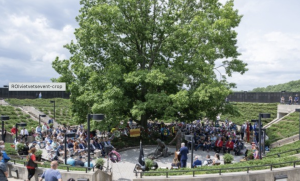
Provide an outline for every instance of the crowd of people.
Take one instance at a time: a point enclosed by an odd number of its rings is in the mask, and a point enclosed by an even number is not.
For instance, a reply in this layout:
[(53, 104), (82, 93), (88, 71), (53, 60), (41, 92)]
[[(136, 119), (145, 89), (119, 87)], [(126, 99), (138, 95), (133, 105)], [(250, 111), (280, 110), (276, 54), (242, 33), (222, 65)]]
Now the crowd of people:
[[(298, 105), (299, 101), (299, 97), (297, 93), (294, 98), (294, 100), (291, 94), (288, 98), (288, 103), (289, 105), (296, 104)], [(281, 96), (280, 101), (281, 104), (285, 104), (286, 102), (285, 101), (285, 97), (283, 96)]]
[[(73, 166), (77, 166), (88, 167), (87, 157), (88, 145), (88, 141), (90, 141), (90, 153), (96, 157), (104, 157), (115, 147), (113, 147), (109, 138), (104, 136), (100, 137), (97, 136), (95, 131), (90, 132), (90, 140), (88, 140), (87, 132), (82, 125), (72, 127), (68, 126), (58, 126), (56, 129), (46, 123), (44, 123), (43, 126), (37, 126), (36, 128), (32, 128), (29, 132), (26, 128), (21, 128), (20, 132), (14, 126), (8, 134), (13, 135), (14, 139), (14, 145), (15, 149), (19, 154), (22, 153), (22, 155), (27, 155), (27, 160), (32, 160), (31, 165), (27, 165), (28, 175), (28, 180), (30, 180), (35, 173), (34, 172), (36, 164), (44, 164), (36, 160), (35, 154), (38, 148), (40, 150), (45, 150), (47, 153), (47, 157), (42, 158), (49, 161), (57, 161), (63, 163), (64, 157), (65, 159), (64, 143), (66, 140), (66, 145), (67, 155), (66, 155), (68, 159), (66, 164)], [(10, 159), (7, 155), (5, 151), (5, 146), (4, 141), (0, 141), (0, 149), (2, 153), (2, 163), (7, 163)], [(74, 133), (75, 137), (67, 138), (64, 135), (69, 133)], [(34, 138), (33, 142), (28, 142), (28, 136), (33, 136)], [(90, 167), (94, 167), (93, 163), (90, 163)], [(18, 131), (18, 137), (14, 137)], [(17, 146), (20, 144), (24, 145), (21, 147)], [(5, 140), (5, 136), (2, 136), (3, 140)], [(22, 148), (22, 150), (18, 149)], [(0, 167), (1, 170), (1, 164)]]
[[(245, 154), (240, 151), (244, 148), (244, 141), (251, 142), (250, 135), (257, 125), (246, 122), (238, 128), (236, 124), (227, 119), (223, 122), (220, 122), (219, 116), (215, 121), (210, 121), (207, 119), (195, 121), (187, 124), (183, 122), (173, 122), (169, 124), (164, 124), (163, 122), (153, 121), (155, 122), (149, 121), (146, 129), (134, 124), (132, 120), (130, 120), (125, 128), (120, 129), (117, 127), (112, 129), (110, 133), (105, 133), (103, 137), (98, 137), (95, 131), (91, 131), (89, 140), (88, 139), (86, 130), (81, 125), (73, 127), (67, 126), (60, 126), (54, 128), (45, 123), (41, 126), (34, 127), (29, 131), (25, 128), (21, 128), (20, 134), (15, 139), (15, 149), (18, 150), (18, 144), (24, 144), (23, 152), (26, 156), (28, 154), (35, 164), (39, 163), (33, 156), (37, 148), (46, 150), (48, 159), (50, 161), (57, 161), (62, 162), (65, 155), (64, 148), (65, 134), (69, 133), (73, 133), (76, 135), (72, 138), (66, 138), (67, 158), (67, 164), (74, 166), (88, 167), (86, 156), (88, 149), (88, 140), (90, 143), (90, 152), (96, 156), (94, 157), (104, 157), (114, 148), (111, 143), (110, 136), (115, 131), (119, 131), (124, 135), (128, 136), (130, 129), (141, 128), (141, 132), (145, 132), (151, 139), (154, 135), (160, 137), (163, 142), (171, 139), (176, 136), (177, 132), (181, 131), (181, 141), (185, 142), (178, 151), (180, 152), (184, 149), (180, 159), (174, 158), (172, 165), (174, 167), (186, 167), (186, 163), (187, 157), (183, 156), (189, 152), (187, 151), (193, 149), (196, 151), (201, 150), (208, 153), (205, 160), (201, 161), (198, 157), (195, 157), (194, 167), (201, 165), (216, 165), (220, 164), (220, 153), (229, 153), (234, 152), (235, 155)], [(28, 181), (34, 174), (29, 165), (28, 170)], [(18, 130), (14, 126), (9, 134), (15, 135)], [(34, 136), (35, 140), (29, 144), (28, 140), (28, 136)], [(212, 158), (211, 160), (209, 152), (215, 152), (213, 160)], [(185, 136), (192, 136), (192, 140), (185, 140)], [(2, 159), (5, 160), (7, 156), (2, 151)], [(256, 158), (256, 151), (254, 150), (254, 158)], [(0, 144), (0, 149), (5, 150), (1, 146), (1, 141)], [(90, 164), (90, 168), (95, 165)], [(257, 134), (254, 132), (255, 138)]]

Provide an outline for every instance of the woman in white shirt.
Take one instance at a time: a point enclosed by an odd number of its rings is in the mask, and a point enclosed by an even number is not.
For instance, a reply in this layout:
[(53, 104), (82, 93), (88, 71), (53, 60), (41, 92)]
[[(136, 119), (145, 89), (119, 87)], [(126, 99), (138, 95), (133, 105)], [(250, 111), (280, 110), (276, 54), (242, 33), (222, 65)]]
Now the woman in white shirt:
[(216, 153), (214, 158), (213, 161), (213, 165), (219, 165), (220, 163), (220, 157), (218, 153)]
[(51, 151), (53, 150), (52, 145), (51, 147), (50, 142), (47, 142), (47, 144), (45, 148), (48, 154), (48, 158), (51, 160), (52, 159), (52, 155)]

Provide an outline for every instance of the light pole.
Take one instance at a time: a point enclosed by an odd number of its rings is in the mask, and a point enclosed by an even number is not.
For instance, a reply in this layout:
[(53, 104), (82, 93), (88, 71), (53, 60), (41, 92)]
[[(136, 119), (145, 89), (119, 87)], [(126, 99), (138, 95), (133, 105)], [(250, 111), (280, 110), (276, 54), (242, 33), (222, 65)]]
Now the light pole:
[(2, 141), (4, 141), (5, 143), (4, 136), (4, 121), (9, 120), (9, 116), (5, 116), (3, 115), (1, 116), (2, 128)]
[(18, 138), (17, 133), (18, 135), (18, 125), (23, 127), (26, 126), (27, 126), (27, 124), (22, 122), (23, 123), (16, 123), (16, 140)]
[(259, 116), (259, 158), (262, 159), (262, 151), (261, 136), (262, 128), (261, 123), (261, 119), (264, 118), (270, 118), (270, 114), (268, 113), (260, 113)]
[[(300, 114), (299, 115), (299, 141), (300, 139)], [(300, 113), (300, 109), (300, 108), (296, 108), (298, 109), (295, 109), (295, 111)]]
[(41, 126), (40, 121), (40, 117), (46, 117), (46, 115), (44, 114), (40, 114), (39, 117), (39, 126)]
[(191, 152), (192, 150), (191, 157), (191, 168), (193, 168), (193, 155), (194, 145), (193, 140), (194, 142), (194, 138), (192, 135), (191, 139), (192, 137), (191, 144)]
[[(50, 101), (50, 103), (53, 103), (54, 104), (54, 120), (53, 123), (54, 123), (54, 121), (57, 121), (55, 120), (55, 101), (53, 100)], [(54, 124), (53, 124), (54, 125)]]
[(66, 146), (67, 148), (66, 142), (66, 138), (73, 137), (75, 137), (75, 133), (65, 133), (64, 144), (64, 152), (65, 160), (65, 164), (67, 164), (67, 155)]
[(92, 119), (98, 122), (104, 119), (104, 115), (102, 114), (88, 114), (87, 117), (87, 124), (88, 128), (87, 128), (88, 144), (88, 167), (90, 167), (90, 120)]
[(266, 134), (266, 128), (264, 128), (262, 129), (263, 133), (263, 141), (264, 139), (263, 144), (263, 155), (265, 155), (265, 148)]

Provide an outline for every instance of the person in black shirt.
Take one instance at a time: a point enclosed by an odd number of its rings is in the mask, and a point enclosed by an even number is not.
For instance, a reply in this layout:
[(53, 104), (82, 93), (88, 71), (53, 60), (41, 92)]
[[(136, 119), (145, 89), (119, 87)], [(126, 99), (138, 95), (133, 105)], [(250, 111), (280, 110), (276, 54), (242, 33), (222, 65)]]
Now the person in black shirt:
[(23, 149), (23, 153), (24, 155), (28, 155), (29, 148), (29, 144), (30, 143), (26, 142)]
[(29, 149), (33, 149), (31, 148), (36, 147), (36, 141), (33, 141), (32, 144)]
[(83, 167), (84, 166), (84, 162), (82, 161), (82, 157), (80, 156), (78, 160), (75, 161), (75, 166), (82, 166)]
[(68, 147), (69, 149), (74, 148), (74, 145), (71, 139), (69, 139), (68, 142)]

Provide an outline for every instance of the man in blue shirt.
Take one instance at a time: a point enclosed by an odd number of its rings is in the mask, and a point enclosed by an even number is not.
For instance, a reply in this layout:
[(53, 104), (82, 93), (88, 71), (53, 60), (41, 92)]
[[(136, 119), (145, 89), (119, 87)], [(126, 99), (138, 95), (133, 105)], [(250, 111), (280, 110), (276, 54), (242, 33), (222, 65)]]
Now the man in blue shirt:
[(202, 164), (202, 163), (198, 158), (198, 156), (195, 156), (195, 161), (193, 163), (193, 168), (198, 167), (196, 166), (201, 166)]
[(10, 159), (10, 158), (5, 151), (5, 146), (3, 141), (0, 141), (0, 150), (2, 154), (2, 157), (1, 162), (6, 164)]
[(40, 177), (39, 181), (42, 181), (42, 179), (45, 179), (45, 181), (62, 181), (62, 178), (60, 173), (57, 169), (56, 171), (58, 164), (58, 162), (56, 161), (52, 161), (51, 164), (51, 168), (46, 170), (47, 171), (43, 172), (42, 176)]
[(67, 165), (75, 166), (75, 160), (74, 157), (73, 159), (74, 155), (71, 155), (67, 160)]
[[(84, 164), (84, 167), (88, 167), (88, 163), (87, 160)], [(95, 166), (93, 164), (90, 160), (90, 166), (91, 168)]]

